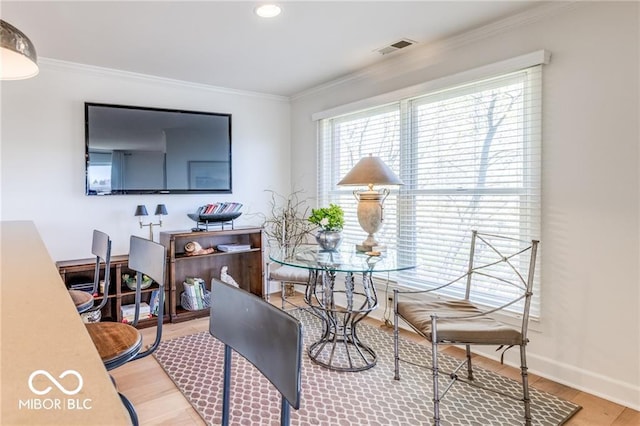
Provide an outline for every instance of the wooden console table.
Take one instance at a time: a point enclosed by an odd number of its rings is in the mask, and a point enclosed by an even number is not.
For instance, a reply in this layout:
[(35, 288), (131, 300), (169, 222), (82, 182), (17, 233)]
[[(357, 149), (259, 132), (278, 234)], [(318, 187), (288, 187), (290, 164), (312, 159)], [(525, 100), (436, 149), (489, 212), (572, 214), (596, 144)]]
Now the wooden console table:
[(33, 223), (26, 221), (2, 221), (0, 225), (1, 240), (0, 297), (0, 376), (2, 385), (0, 425), (83, 425), (94, 424), (129, 425), (131, 421), (115, 389), (95, 347), (80, 318), (64, 284)]
[[(220, 278), (221, 267), (227, 266), (227, 273), (235, 279), (243, 289), (259, 296), (263, 297), (263, 253), (261, 228), (249, 227), (245, 228), (224, 229), (205, 231), (169, 231), (160, 233), (160, 241), (167, 249), (167, 269), (165, 291), (165, 322), (178, 322), (210, 315), (208, 309), (188, 310), (181, 305), (181, 294), (184, 290), (183, 283), (187, 278), (203, 278), (209, 291), (212, 278)], [(135, 274), (128, 266), (128, 255), (118, 255), (111, 258), (111, 283), (108, 296), (108, 301), (102, 311), (101, 321), (122, 321), (121, 306), (133, 303), (135, 292), (127, 288), (122, 279), (122, 273)], [(79, 283), (92, 282), (95, 268), (95, 258), (58, 261), (56, 265), (63, 282), (68, 286)], [(190, 242), (197, 242), (202, 248), (213, 249), (211, 253), (188, 256), (185, 252), (185, 245)], [(239, 251), (224, 252), (217, 248), (221, 245), (241, 245), (250, 247)], [(152, 291), (157, 290), (158, 286), (154, 284), (142, 292), (143, 301), (148, 302)], [(137, 328), (156, 326), (156, 318), (141, 320)], [(104, 275), (104, 265), (100, 271), (101, 279)]]
[[(261, 297), (263, 296), (263, 261), (262, 228), (239, 228), (231, 229), (203, 231), (176, 231), (160, 232), (160, 241), (167, 249), (167, 286), (170, 292), (170, 314), (171, 322), (179, 322), (209, 315), (209, 309), (187, 310), (181, 304), (181, 294), (184, 290), (183, 283), (187, 278), (203, 278), (209, 291), (211, 287), (211, 278), (220, 278), (221, 267), (227, 266), (227, 272), (243, 289)], [(185, 244), (196, 241), (203, 249), (215, 249), (211, 253), (189, 256), (185, 251)], [(248, 248), (238, 251), (230, 251), (226, 252), (219, 250), (219, 245), (241, 245)]]

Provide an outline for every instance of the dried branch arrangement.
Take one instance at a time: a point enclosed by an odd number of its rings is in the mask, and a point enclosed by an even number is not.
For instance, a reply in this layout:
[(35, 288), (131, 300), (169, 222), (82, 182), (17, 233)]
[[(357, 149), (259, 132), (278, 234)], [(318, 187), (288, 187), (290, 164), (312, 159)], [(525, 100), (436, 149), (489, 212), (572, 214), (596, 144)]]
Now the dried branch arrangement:
[(287, 196), (282, 195), (270, 190), (266, 190), (271, 193), (270, 210), (270, 216), (266, 217), (263, 224), (265, 234), (270, 241), (274, 243), (280, 248), (285, 248), (289, 250), (293, 250), (306, 242), (309, 237), (314, 226), (307, 220), (309, 208), (304, 201), (300, 197), (301, 191), (295, 191)]

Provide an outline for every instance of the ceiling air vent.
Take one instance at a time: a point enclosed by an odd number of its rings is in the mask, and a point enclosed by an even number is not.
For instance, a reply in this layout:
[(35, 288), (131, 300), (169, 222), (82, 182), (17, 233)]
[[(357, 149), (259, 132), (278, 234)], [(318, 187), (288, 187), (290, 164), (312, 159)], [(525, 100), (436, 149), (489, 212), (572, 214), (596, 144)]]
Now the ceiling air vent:
[(402, 39), (392, 44), (376, 50), (375, 51), (383, 55), (385, 55), (394, 52), (412, 45), (416, 43), (415, 41), (408, 39)]

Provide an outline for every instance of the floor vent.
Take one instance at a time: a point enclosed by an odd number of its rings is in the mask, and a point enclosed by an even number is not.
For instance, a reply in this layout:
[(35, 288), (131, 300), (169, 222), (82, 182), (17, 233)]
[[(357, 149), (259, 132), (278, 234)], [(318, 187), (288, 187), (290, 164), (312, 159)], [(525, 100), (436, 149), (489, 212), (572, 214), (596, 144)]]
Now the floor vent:
[(383, 55), (385, 55), (394, 52), (412, 45), (416, 43), (415, 41), (408, 39), (402, 39), (382, 48), (374, 50)]

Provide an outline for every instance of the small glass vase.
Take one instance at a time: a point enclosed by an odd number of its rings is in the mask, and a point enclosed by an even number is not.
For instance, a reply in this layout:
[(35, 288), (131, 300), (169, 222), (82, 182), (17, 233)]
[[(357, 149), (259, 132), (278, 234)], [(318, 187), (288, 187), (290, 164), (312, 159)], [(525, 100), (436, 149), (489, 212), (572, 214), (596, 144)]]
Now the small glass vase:
[(342, 233), (339, 231), (332, 231), (322, 230), (317, 233), (315, 237), (318, 244), (322, 250), (333, 251), (338, 249), (342, 241)]

